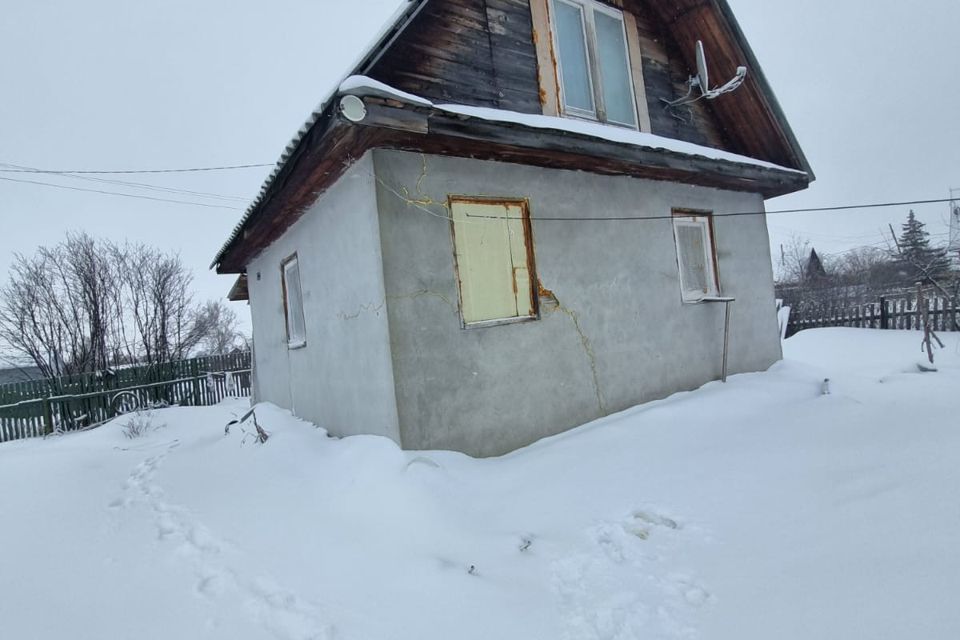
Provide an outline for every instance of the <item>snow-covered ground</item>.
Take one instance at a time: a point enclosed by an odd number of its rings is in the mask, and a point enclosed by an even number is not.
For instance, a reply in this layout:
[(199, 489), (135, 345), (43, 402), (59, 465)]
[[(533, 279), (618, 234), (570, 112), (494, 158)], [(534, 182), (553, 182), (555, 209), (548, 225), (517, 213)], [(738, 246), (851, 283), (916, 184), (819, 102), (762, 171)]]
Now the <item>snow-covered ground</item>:
[[(90, 433), (0, 445), (0, 637), (37, 639), (266, 638), (362, 640), (617, 640), (661, 638), (748, 639), (959, 638), (960, 630), (960, 343), (950, 334), (936, 373), (918, 373), (919, 334), (835, 329), (806, 332), (786, 342), (787, 360), (766, 373), (741, 376), (605, 419), (499, 459), (477, 460), (446, 452), (403, 452), (387, 440), (366, 436), (337, 440), (271, 406), (258, 408), (258, 417), (271, 436), (264, 446), (236, 426), (227, 437), (222, 428), (243, 406), (155, 411), (148, 435), (128, 440), (120, 420)], [(827, 376), (832, 394), (820, 395)]]

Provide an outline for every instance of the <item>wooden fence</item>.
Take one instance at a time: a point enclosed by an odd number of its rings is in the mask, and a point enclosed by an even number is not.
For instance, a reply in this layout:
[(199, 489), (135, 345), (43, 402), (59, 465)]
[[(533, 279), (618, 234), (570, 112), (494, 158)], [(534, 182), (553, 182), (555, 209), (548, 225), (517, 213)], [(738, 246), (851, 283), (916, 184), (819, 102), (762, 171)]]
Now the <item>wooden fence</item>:
[[(921, 318), (923, 312), (918, 313), (916, 300), (905, 299), (891, 300), (881, 298), (878, 302), (858, 305), (846, 306), (831, 304), (804, 304), (792, 308), (787, 333), (788, 337), (805, 329), (831, 327), (845, 327), (899, 330), (918, 330), (922, 328)], [(960, 311), (955, 303), (946, 298), (927, 299), (931, 329), (938, 332), (957, 331), (960, 320)]]
[(114, 418), (123, 408), (173, 405), (200, 406), (215, 404), (228, 396), (249, 396), (251, 392), (251, 365), (250, 352), (225, 356), (207, 357), (142, 367), (129, 367), (124, 369), (55, 379), (16, 383), (0, 386), (0, 442), (88, 428)]

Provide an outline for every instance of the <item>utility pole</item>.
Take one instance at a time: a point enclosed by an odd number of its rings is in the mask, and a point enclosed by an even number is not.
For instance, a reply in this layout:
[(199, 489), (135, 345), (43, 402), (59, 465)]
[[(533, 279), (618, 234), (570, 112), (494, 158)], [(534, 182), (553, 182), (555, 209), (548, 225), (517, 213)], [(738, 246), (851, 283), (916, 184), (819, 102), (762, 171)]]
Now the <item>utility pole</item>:
[(960, 266), (960, 188), (954, 188), (950, 190), (950, 238), (948, 247), (948, 251), (952, 253), (956, 253), (955, 259), (957, 262), (957, 266)]

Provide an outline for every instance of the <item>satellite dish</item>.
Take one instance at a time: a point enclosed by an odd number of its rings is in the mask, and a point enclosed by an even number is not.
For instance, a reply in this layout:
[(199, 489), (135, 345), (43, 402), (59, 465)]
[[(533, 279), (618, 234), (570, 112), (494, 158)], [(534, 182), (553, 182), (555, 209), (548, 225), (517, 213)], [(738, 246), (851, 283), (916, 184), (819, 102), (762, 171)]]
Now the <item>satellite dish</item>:
[(346, 95), (342, 97), (339, 105), (340, 113), (348, 120), (355, 123), (361, 122), (367, 115), (367, 111), (364, 103), (362, 99), (354, 95)]
[(702, 41), (698, 40), (696, 44), (696, 56), (698, 76), (696, 77), (697, 83), (701, 89), (701, 90), (705, 92), (709, 90), (709, 74), (706, 62), (706, 57)]
[[(713, 100), (726, 93), (732, 92), (739, 88), (745, 80), (748, 71), (745, 66), (739, 66), (733, 78), (720, 87), (711, 88), (706, 55), (702, 41), (698, 40), (695, 48), (697, 75), (688, 78), (688, 93), (680, 99), (673, 101), (662, 99), (667, 108), (688, 105), (703, 99)], [(699, 90), (700, 95), (694, 97), (695, 88)]]

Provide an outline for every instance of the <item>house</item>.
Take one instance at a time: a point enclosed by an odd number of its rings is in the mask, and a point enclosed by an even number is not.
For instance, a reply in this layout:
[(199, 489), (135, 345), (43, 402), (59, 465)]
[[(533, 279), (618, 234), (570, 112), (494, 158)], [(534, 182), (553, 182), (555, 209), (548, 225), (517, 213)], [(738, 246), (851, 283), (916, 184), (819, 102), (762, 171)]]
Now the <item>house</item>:
[(820, 258), (815, 249), (812, 249), (804, 267), (802, 276), (805, 283), (822, 283), (829, 280), (829, 276)]
[(31, 366), (25, 366), (23, 367), (8, 367), (0, 368), (0, 385), (11, 384), (19, 382), (26, 382), (44, 377), (39, 368)]
[[(763, 199), (807, 188), (814, 175), (725, 0), (412, 0), (405, 3), (364, 57), (305, 123), (214, 262), (219, 273), (240, 275), (233, 299), (249, 299), (253, 321), (257, 399), (278, 404), (338, 435), (373, 434), (390, 437), (407, 449), (452, 449), (479, 456), (499, 455), (588, 421), (718, 379), (726, 366), (731, 373), (762, 371), (781, 358)], [(747, 66), (747, 76), (734, 92), (707, 97), (687, 80), (697, 72), (700, 47), (711, 77), (725, 81)]]

